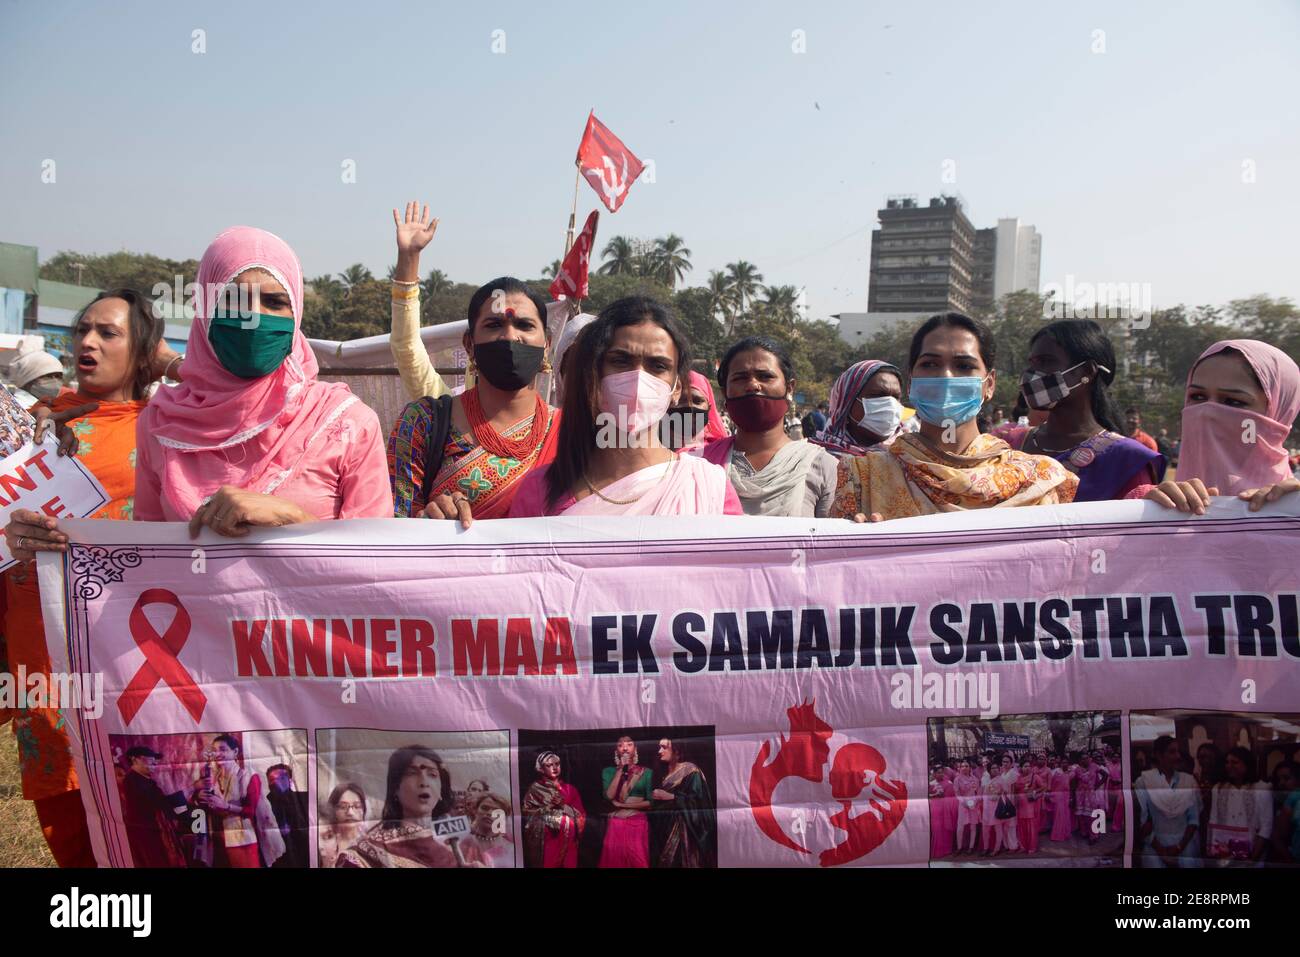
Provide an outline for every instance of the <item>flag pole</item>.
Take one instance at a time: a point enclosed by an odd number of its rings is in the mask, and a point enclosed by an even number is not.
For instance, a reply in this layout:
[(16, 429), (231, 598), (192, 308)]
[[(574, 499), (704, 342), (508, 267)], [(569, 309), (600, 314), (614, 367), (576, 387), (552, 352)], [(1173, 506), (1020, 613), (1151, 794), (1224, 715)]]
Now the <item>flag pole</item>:
[(566, 235), (565, 248), (565, 256), (567, 256), (572, 247), (575, 235), (576, 219), (576, 208), (577, 204), (581, 178), (581, 166), (575, 159), (575, 184), (574, 189), (573, 202)]

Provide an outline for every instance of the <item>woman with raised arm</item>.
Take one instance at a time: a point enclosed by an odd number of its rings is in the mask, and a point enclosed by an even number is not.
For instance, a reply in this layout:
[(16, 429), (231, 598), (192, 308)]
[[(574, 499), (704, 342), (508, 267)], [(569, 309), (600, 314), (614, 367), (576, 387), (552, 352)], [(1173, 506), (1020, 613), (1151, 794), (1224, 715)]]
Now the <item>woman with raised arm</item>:
[(790, 409), (795, 385), (792, 362), (783, 344), (766, 337), (748, 337), (734, 344), (723, 357), (718, 370), (718, 381), (723, 390), (727, 413), (736, 425), (735, 434), (710, 443), (699, 452), (706, 460), (725, 468), (747, 516), (827, 517), (836, 489), (836, 460), (827, 450), (809, 442), (790, 439), (783, 422)]
[(222, 535), (239, 536), (256, 527), (270, 527), (332, 519), (387, 517), (392, 511), (378, 417), (342, 384), (318, 381), (317, 362), (301, 331), (303, 290), (301, 265), (294, 251), (279, 237), (258, 228), (239, 226), (222, 231), (209, 245), (199, 265), (195, 310), (180, 386), (157, 393), (138, 422), (139, 468), (135, 517), (148, 521), (189, 521), (192, 535), (205, 525)]
[(396, 228), (397, 262), (392, 281), (392, 323), (390, 335), (390, 347), (404, 388), (409, 399), (416, 400), (427, 397), (435, 399), (449, 392), (445, 382), (436, 371), (420, 336), (420, 253), (434, 237), (439, 221), (430, 217), (427, 204), (422, 211), (418, 202), (408, 202), (401, 217), (394, 208), (393, 215)]
[[(72, 322), (72, 346), (79, 385), (41, 403), (32, 411), (45, 414), (37, 428), (37, 443), (46, 427), (66, 424), (65, 440), (59, 454), (75, 444), (75, 456), (98, 480), (110, 499), (92, 518), (128, 520), (134, 517), (136, 488), (136, 423), (144, 406), (148, 386), (179, 359), (162, 342), (162, 322), (153, 315), (150, 301), (134, 290), (122, 288), (101, 292)], [(15, 734), (18, 738), (23, 797), (33, 801), (47, 843), (59, 866), (96, 866), (62, 713), (52, 709), (23, 709), (13, 713)], [(36, 574), (31, 566), (18, 565), (5, 574), (5, 630), (10, 670), (25, 668), (28, 674), (48, 674), (51, 666), (45, 639)], [(12, 557), (23, 563), (34, 561), (37, 551), (67, 551), (67, 538), (54, 518), (40, 512), (16, 508), (5, 531)]]
[(1239, 339), (1218, 341), (1205, 350), (1189, 372), (1182, 418), (1181, 447), (1176, 479), (1134, 489), (1127, 498), (1144, 498), (1183, 512), (1203, 515), (1212, 495), (1229, 495), (1248, 501), (1252, 512), (1300, 489), (1300, 480), (1292, 475), (1285, 441), (1300, 412), (1300, 369), (1292, 358), (1274, 346), (1255, 340)]
[(475, 384), (456, 397), (423, 398), (406, 405), (389, 436), (388, 452), (396, 516), (459, 520), (466, 529), (474, 519), (505, 518), (526, 476), (555, 457), (561, 422), (560, 412), (547, 404), (534, 384), (538, 374), (550, 371), (547, 355), (546, 301), (528, 286), (513, 277), (500, 277), (480, 287), (470, 299), (464, 345), (477, 376)]
[(687, 338), (666, 307), (648, 298), (637, 296), (614, 301), (583, 333), (573, 348), (572, 372), (566, 380), (563, 418), (554, 462), (529, 474), (523, 481), (510, 511), (510, 517), (569, 515), (706, 515), (741, 514), (741, 507), (723, 469), (695, 455), (674, 453), (660, 442), (659, 424), (667, 410), (679, 396), (689, 365)]
[(985, 324), (957, 312), (932, 316), (914, 333), (909, 354), (910, 401), (921, 421), (920, 432), (900, 434), (889, 446), (840, 460), (837, 496), (830, 515), (859, 521), (880, 520), (948, 511), (1072, 502), (1079, 479), (1053, 458), (1014, 451), (1002, 440), (980, 432), (976, 418), (984, 402), (992, 396), (996, 385), (994, 337)]

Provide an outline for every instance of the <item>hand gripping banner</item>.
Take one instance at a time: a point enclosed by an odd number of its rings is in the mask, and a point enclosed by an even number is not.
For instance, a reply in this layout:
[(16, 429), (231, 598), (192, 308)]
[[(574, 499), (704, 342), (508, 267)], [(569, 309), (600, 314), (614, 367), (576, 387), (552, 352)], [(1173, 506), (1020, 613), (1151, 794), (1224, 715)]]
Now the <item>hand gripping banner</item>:
[(42, 554), (38, 572), (54, 668), (103, 678), (104, 708), (66, 713), (97, 857), (102, 866), (293, 867), (1134, 866), (1294, 863), (1273, 838), (1273, 771), (1300, 756), (1300, 504), (1294, 495), (1255, 514), (1226, 498), (1195, 519), (1138, 501), (956, 513), (863, 526), (838, 521), (748, 518), (535, 519), (486, 522), (342, 521), (191, 541), (182, 525), (70, 520), (67, 555)]

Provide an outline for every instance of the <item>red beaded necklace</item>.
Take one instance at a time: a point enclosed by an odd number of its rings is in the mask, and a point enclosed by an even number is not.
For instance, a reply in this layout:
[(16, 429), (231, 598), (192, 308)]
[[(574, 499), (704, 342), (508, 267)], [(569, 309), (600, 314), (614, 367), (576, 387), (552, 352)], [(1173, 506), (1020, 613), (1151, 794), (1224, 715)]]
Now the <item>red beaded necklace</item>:
[(494, 428), (484, 415), (476, 387), (465, 392), (461, 396), (464, 411), (476, 443), (498, 457), (527, 461), (537, 450), (545, 434), (549, 422), (548, 407), (538, 393), (530, 429), (524, 436), (514, 439), (506, 438)]

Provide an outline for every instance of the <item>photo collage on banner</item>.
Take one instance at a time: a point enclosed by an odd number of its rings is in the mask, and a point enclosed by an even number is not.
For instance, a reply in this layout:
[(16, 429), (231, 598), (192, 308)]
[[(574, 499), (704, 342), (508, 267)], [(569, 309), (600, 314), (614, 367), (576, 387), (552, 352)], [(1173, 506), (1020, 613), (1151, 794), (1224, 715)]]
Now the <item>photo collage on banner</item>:
[(109, 735), (114, 771), (132, 862), (137, 867), (202, 868), (301, 868), (309, 866), (308, 750), (306, 730), (253, 730), (147, 735)]
[(716, 758), (713, 727), (656, 726), (626, 729), (563, 731), (520, 730), (518, 754), (523, 826), (523, 863), (529, 867), (713, 868), (717, 866)]

